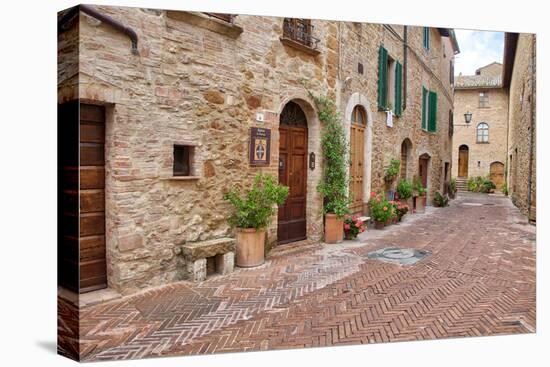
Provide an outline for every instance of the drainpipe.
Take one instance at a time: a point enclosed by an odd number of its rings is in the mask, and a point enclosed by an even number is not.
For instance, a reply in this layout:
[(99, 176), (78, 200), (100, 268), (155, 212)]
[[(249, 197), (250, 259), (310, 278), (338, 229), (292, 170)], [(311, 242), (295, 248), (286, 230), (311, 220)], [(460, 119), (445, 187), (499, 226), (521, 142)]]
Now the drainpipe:
[(535, 54), (536, 40), (534, 34), (532, 40), (532, 45), (530, 67), (530, 124), (529, 147), (528, 188), (528, 195), (527, 199), (528, 211), (528, 221), (531, 221), (532, 188), (533, 157), (534, 145), (534, 130), (535, 126), (534, 121), (535, 93), (535, 84), (534, 80), (535, 76)]
[(132, 46), (132, 53), (138, 55), (138, 37), (136, 32), (131, 28), (109, 16), (101, 13), (94, 8), (88, 5), (78, 5), (67, 12), (58, 22), (58, 30), (60, 33), (67, 30), (69, 27), (68, 23), (77, 16), (79, 11), (80, 11), (105, 23), (113, 27), (113, 28), (126, 35), (130, 38)]

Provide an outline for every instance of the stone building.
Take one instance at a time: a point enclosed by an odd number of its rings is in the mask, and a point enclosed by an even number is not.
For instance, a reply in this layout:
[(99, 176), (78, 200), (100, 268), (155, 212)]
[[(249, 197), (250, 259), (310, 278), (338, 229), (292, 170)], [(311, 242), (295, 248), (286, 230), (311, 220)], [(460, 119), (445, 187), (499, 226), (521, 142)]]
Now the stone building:
[(505, 33), (503, 84), (509, 94), (507, 158), (507, 182), (511, 199), (531, 221), (536, 221), (536, 35), (530, 34)]
[[(460, 75), (456, 77), (454, 101), (455, 109), (453, 145), (453, 176), (463, 181), (470, 177), (490, 177), (499, 189), (505, 182), (506, 144), (508, 132), (508, 91), (502, 86), (502, 64), (494, 62), (476, 70), (475, 75)], [(466, 123), (465, 118), (466, 113), (471, 113), (471, 122)]]
[[(271, 245), (304, 239), (321, 240), (323, 232), (322, 200), (316, 189), (322, 175), (321, 128), (314, 104), (303, 84), (305, 79), (310, 92), (334, 99), (350, 138), (351, 157), (350, 176), (354, 212), (363, 212), (371, 191), (382, 192), (391, 188), (384, 181), (384, 172), (392, 158), (402, 159), (402, 177), (420, 177), (428, 188), (428, 202), (450, 177), (453, 103), (453, 62), (458, 46), (452, 29), (222, 14), (100, 6), (82, 7), (78, 10), (59, 13), (58, 77), (60, 116), (71, 113), (75, 100), (80, 112), (80, 153), (88, 160), (70, 164), (59, 175), (80, 175), (80, 212), (60, 220), (74, 224), (75, 215), (80, 221), (80, 268), (84, 267), (82, 249), (96, 260), (86, 263), (95, 269), (96, 284), (79, 291), (108, 287), (124, 294), (185, 278), (180, 261), (182, 244), (234, 236), (226, 220), (230, 209), (222, 194), (235, 185), (246, 189), (258, 171), (273, 175), (290, 187), (290, 197), (268, 230), (268, 241)], [(252, 134), (263, 133), (261, 157), (250, 150)], [(104, 232), (82, 232), (87, 227), (104, 228)], [(91, 210), (83, 214), (83, 202)], [(64, 191), (74, 193), (74, 187)]]

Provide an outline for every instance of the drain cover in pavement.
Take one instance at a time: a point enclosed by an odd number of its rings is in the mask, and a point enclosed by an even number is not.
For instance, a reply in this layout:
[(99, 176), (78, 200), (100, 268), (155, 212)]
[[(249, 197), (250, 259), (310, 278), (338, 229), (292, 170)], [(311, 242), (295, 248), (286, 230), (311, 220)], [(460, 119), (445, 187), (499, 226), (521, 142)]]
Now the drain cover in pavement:
[(424, 250), (411, 249), (407, 249), (392, 247), (388, 247), (375, 251), (370, 252), (366, 255), (370, 259), (374, 259), (390, 263), (398, 264), (403, 265), (411, 265), (421, 260), (432, 253)]

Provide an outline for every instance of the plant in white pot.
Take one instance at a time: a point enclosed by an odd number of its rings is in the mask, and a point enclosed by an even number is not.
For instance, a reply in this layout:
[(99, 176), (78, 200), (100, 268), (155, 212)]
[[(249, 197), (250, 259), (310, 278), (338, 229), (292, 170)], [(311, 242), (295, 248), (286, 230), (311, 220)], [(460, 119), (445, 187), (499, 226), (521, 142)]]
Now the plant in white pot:
[(271, 217), (277, 212), (277, 205), (282, 205), (285, 201), (289, 192), (289, 188), (278, 184), (276, 179), (272, 176), (259, 173), (255, 178), (251, 189), (242, 194), (238, 188), (234, 188), (224, 195), (224, 199), (230, 202), (234, 206), (234, 211), (228, 219), (228, 223), (237, 229), (236, 236), (236, 265), (240, 267), (252, 267), (260, 265), (264, 263), (265, 241), (265, 229), (269, 224)]

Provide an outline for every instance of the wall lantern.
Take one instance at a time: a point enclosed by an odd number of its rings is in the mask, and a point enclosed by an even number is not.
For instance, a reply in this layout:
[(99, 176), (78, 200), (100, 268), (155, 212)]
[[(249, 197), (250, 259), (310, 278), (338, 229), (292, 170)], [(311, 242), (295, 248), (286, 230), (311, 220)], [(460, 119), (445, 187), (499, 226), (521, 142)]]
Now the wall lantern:
[(468, 111), (468, 112), (464, 114), (465, 121), (468, 125), (471, 122), (472, 118), (472, 113)]
[(315, 154), (314, 152), (310, 152), (309, 157), (309, 166), (310, 170), (314, 170), (315, 168)]

